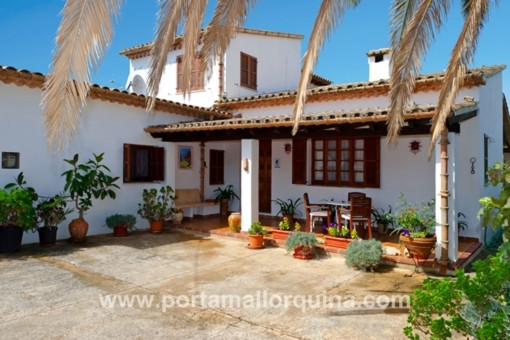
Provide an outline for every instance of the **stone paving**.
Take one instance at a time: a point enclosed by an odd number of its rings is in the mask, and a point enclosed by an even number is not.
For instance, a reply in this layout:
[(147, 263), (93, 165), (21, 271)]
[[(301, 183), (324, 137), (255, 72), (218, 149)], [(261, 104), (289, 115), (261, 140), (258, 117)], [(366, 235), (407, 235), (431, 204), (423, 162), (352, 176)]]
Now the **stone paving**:
[[(22, 246), (21, 252), (14, 254), (0, 254), (0, 338), (9, 339), (265, 339), (403, 339), (402, 328), (406, 323), (406, 303), (384, 308), (389, 299), (408, 294), (426, 278), (424, 273), (406, 277), (413, 270), (385, 267), (374, 273), (364, 273), (348, 268), (340, 255), (323, 256), (310, 261), (296, 260), (281, 247), (269, 247), (259, 250), (247, 249), (246, 240), (179, 232), (165, 228), (162, 234), (151, 234), (145, 230), (137, 231), (127, 237), (115, 238), (109, 235), (89, 236), (86, 243), (77, 245), (60, 240), (53, 248), (42, 248), (35, 244)], [(334, 295), (340, 297), (341, 303), (328, 304)], [(381, 306), (373, 305), (377, 298)]]

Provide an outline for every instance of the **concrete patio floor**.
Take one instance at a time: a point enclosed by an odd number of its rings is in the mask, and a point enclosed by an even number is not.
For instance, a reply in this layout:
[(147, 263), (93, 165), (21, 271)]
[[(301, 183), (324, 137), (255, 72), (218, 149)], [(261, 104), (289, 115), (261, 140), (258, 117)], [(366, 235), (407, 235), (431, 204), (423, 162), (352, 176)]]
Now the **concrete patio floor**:
[[(7, 339), (102, 339), (108, 338), (139, 339), (378, 339), (386, 338), (403, 339), (402, 328), (406, 325), (407, 307), (398, 303), (398, 296), (407, 295), (427, 277), (424, 273), (406, 277), (412, 270), (384, 267), (375, 273), (363, 273), (346, 267), (343, 257), (336, 255), (320, 257), (310, 261), (296, 260), (282, 248), (269, 247), (259, 250), (247, 249), (245, 240), (180, 232), (166, 227), (162, 234), (152, 234), (142, 229), (127, 237), (115, 238), (109, 235), (89, 236), (86, 243), (77, 245), (60, 240), (53, 248), (42, 248), (35, 244), (22, 246), (21, 252), (14, 254), (0, 254), (0, 338)], [(327, 304), (334, 295), (341, 297), (341, 303)], [(386, 306), (389, 299), (396, 299), (396, 306)], [(112, 305), (107, 306), (107, 295)]]

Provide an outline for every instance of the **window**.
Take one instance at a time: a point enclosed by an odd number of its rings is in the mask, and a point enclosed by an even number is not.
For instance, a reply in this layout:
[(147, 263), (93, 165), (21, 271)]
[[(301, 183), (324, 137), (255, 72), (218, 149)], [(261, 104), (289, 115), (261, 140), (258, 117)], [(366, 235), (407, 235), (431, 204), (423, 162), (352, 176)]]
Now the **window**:
[[(204, 90), (204, 70), (201, 66), (201, 59), (198, 53), (194, 58), (192, 69), (190, 90), (193, 91), (200, 90)], [(183, 92), (183, 86), (181, 81), (182, 77), (182, 72), (183, 72), (182, 68), (183, 64), (182, 56), (177, 56), (177, 92)]]
[(257, 59), (247, 54), (241, 52), (241, 85), (253, 89), (257, 90)]
[(216, 150), (210, 149), (209, 176), (209, 181), (211, 185), (216, 184), (224, 184), (224, 150)]
[(124, 144), (124, 155), (123, 178), (125, 183), (132, 182), (145, 182), (164, 181), (164, 148), (144, 145)]
[(342, 186), (357, 187), (379, 187), (380, 171), (379, 157), (380, 151), (380, 141), (379, 137), (361, 138), (356, 138), (327, 139), (312, 139), (312, 185)]

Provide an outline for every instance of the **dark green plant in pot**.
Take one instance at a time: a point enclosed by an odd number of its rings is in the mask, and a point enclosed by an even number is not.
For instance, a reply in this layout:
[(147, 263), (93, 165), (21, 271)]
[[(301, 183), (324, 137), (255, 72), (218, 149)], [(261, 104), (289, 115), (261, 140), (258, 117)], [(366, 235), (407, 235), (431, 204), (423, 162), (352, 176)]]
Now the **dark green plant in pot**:
[(129, 214), (115, 214), (108, 216), (105, 221), (106, 226), (111, 229), (115, 228), (114, 227), (123, 225), (127, 227), (128, 230), (132, 230), (135, 229), (136, 219), (137, 218), (133, 215)]
[(16, 178), (15, 182), (5, 185), (4, 189), (0, 189), (0, 227), (8, 227), (15, 226), (20, 227), (23, 231), (27, 231), (35, 227), (36, 221), (36, 213), (34, 203), (38, 198), (38, 195), (32, 187), (27, 187), (23, 172), (20, 172)]
[(151, 221), (164, 221), (170, 219), (175, 211), (173, 207), (175, 199), (174, 191), (171, 186), (164, 186), (159, 189), (153, 188), (143, 190), (142, 197), (143, 202), (138, 204), (139, 208), (137, 212), (142, 218)]
[(66, 220), (67, 215), (73, 211), (71, 208), (67, 208), (67, 203), (66, 198), (63, 194), (58, 194), (50, 197), (46, 197), (39, 201), (36, 207), (37, 221), (40, 227), (51, 229), (57, 228), (59, 224)]
[(318, 241), (314, 233), (304, 232), (299, 231), (295, 231), (290, 233), (286, 240), (286, 244), (285, 245), (288, 252), (292, 251), (300, 247), (309, 247), (314, 253), (315, 249), (315, 245), (319, 242)]
[(279, 207), (280, 208), (278, 212), (277, 211), (277, 216), (286, 216), (290, 218), (294, 217), (295, 216), (301, 216), (301, 212), (302, 211), (298, 210), (299, 206), (303, 203), (299, 197), (295, 200), (290, 199), (290, 198), (285, 201), (281, 199), (277, 198), (277, 199), (273, 200)]
[(252, 223), (248, 231), (249, 234), (252, 235), (266, 235), (267, 233), (267, 231), (260, 222), (257, 221)]
[(362, 271), (366, 271), (368, 268), (372, 271), (381, 263), (383, 255), (383, 250), (381, 242), (377, 240), (372, 239), (370, 240), (362, 240), (351, 242), (347, 248), (345, 254), (345, 258), (347, 266), (356, 268)]

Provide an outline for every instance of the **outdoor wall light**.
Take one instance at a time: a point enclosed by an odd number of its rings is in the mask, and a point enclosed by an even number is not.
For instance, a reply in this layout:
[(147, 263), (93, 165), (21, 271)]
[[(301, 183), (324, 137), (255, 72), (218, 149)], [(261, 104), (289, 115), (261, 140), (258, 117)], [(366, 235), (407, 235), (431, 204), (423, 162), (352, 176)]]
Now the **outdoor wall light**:
[(473, 174), (475, 174), (475, 170), (474, 165), (476, 161), (476, 158), (475, 157), (471, 157), (470, 160), (471, 165), (471, 169), (470, 173)]

